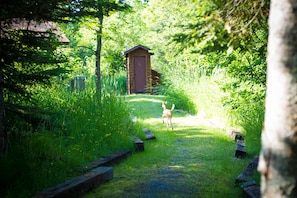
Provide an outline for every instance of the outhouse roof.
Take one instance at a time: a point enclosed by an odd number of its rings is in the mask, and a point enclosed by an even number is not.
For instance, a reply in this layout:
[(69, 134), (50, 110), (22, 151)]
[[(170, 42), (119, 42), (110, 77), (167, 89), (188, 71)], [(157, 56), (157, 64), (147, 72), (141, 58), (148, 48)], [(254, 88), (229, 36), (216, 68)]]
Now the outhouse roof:
[[(151, 49), (147, 47), (139, 44), (140, 45), (137, 45), (131, 48), (124, 52), (124, 55), (126, 55), (131, 52), (140, 48), (145, 50), (148, 51)], [(151, 52), (150, 54), (152, 54)]]

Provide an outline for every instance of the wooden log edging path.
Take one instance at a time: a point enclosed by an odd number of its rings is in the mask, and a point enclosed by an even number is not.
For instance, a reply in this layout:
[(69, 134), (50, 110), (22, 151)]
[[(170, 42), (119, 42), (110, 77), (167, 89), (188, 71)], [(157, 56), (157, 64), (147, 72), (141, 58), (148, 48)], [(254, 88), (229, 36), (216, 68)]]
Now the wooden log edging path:
[(143, 129), (146, 139), (147, 140), (155, 140), (156, 138), (154, 134), (147, 128)]
[[(88, 171), (88, 172), (80, 176), (73, 178), (55, 186), (48, 188), (43, 191), (36, 194), (31, 198), (66, 198), (64, 197), (78, 198), (104, 183), (105, 183), (113, 179), (113, 168), (109, 166), (116, 164), (132, 155), (132, 151), (128, 149), (124, 150), (120, 150), (107, 156), (94, 161), (85, 166), (81, 167), (82, 171)], [(134, 137), (133, 139), (135, 146), (136, 151), (144, 151), (144, 142), (140, 138)], [(147, 140), (157, 139), (154, 135), (149, 129), (145, 128), (143, 131), (145, 134)]]
[(260, 186), (253, 180), (254, 173), (257, 169), (259, 158), (259, 156), (255, 156), (252, 161), (251, 161), (243, 172), (239, 174), (237, 178), (236, 179), (236, 183), (242, 183), (241, 186), (242, 189), (248, 198), (259, 198), (261, 197), (260, 190)]
[(80, 197), (86, 193), (104, 183), (109, 181), (113, 179), (113, 168), (108, 166), (119, 163), (121, 160), (125, 159), (132, 154), (132, 150), (121, 150), (105, 157), (99, 159), (82, 168), (85, 170), (88, 170), (88, 172), (82, 175), (66, 181), (66, 182), (57, 185), (46, 189), (42, 191), (31, 197), (33, 198), (63, 198), (67, 197), (76, 198)]
[[(235, 181), (235, 184), (240, 184), (241, 188), (245, 194), (247, 198), (260, 198), (261, 196), (260, 191), (260, 187), (253, 179), (254, 173), (257, 169), (259, 158), (259, 156), (255, 156), (251, 162), (248, 165), (237, 177)], [(235, 156), (237, 158), (245, 158), (246, 156), (246, 151), (244, 139), (243, 135), (239, 132), (235, 130), (232, 130), (230, 134), (232, 139), (236, 141)]]
[[(144, 145), (144, 141), (139, 138), (134, 136), (133, 138), (132, 136), (132, 139), (134, 143), (136, 151), (141, 152), (143, 152), (145, 149)], [(143, 130), (143, 131), (145, 135), (146, 140), (155, 140), (156, 138), (154, 134), (147, 128), (146, 128), (144, 129)]]
[(69, 197), (73, 198), (77, 198), (83, 195), (98, 186), (104, 183), (113, 179), (113, 168), (111, 167), (98, 167), (80, 176), (74, 178), (58, 185), (48, 188), (34, 196), (32, 197), (35, 198), (65, 198)]
[(86, 171), (100, 166), (111, 166), (116, 164), (127, 158), (131, 155), (132, 155), (132, 151), (128, 149), (124, 150), (120, 150), (109, 155), (101, 158), (97, 160), (92, 162), (82, 168)]

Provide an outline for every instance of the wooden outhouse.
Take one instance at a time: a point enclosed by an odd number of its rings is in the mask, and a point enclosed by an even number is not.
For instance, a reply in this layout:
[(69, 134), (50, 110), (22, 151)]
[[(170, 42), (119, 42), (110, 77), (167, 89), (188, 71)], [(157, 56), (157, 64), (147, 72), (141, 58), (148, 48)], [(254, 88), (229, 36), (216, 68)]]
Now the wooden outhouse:
[(149, 48), (142, 45), (138, 45), (124, 52), (124, 54), (126, 58), (127, 84), (128, 94), (137, 93), (152, 93), (152, 80), (151, 59), (151, 55), (153, 55), (153, 53), (149, 52), (150, 50)]

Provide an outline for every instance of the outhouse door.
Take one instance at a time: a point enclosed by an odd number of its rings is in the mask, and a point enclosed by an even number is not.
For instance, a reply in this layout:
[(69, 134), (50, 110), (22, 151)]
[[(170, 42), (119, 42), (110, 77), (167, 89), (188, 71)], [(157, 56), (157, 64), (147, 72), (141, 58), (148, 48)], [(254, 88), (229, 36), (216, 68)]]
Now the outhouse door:
[(144, 56), (135, 56), (134, 59), (134, 66), (135, 84), (135, 92), (137, 93), (141, 93), (145, 92), (146, 82), (146, 57)]

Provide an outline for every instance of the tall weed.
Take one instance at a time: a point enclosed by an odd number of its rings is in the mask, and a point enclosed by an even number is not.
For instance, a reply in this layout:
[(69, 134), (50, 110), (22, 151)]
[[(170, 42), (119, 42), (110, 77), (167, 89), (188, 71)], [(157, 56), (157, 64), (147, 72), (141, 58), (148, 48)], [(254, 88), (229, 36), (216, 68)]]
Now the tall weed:
[(107, 92), (111, 92), (109, 91), (115, 92), (118, 94), (119, 94), (123, 95), (127, 93), (127, 89), (126, 82), (127, 84), (126, 77), (126, 72), (120, 71), (122, 72), (115, 73), (112, 75), (107, 75), (102, 77), (102, 81), (103, 89)]
[[(103, 91), (101, 100), (94, 91), (89, 90), (80, 92), (66, 92), (62, 90), (58, 91), (58, 87), (53, 95), (46, 97), (48, 99), (57, 101), (58, 104), (54, 104), (51, 108), (58, 112), (59, 118), (56, 122), (60, 129), (56, 134), (63, 137), (67, 137), (67, 141), (70, 146), (74, 145), (75, 149), (80, 150), (86, 156), (91, 154), (90, 158), (93, 159), (104, 152), (106, 154), (123, 146), (133, 129), (132, 121), (130, 120), (129, 111), (125, 103), (122, 99), (112, 92), (108, 92)], [(103, 149), (97, 149), (99, 148), (105, 148)]]

